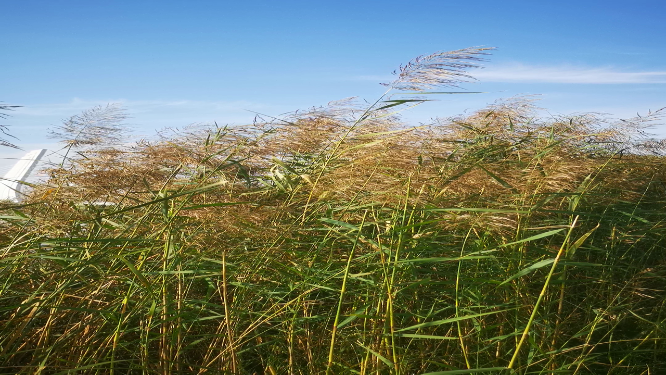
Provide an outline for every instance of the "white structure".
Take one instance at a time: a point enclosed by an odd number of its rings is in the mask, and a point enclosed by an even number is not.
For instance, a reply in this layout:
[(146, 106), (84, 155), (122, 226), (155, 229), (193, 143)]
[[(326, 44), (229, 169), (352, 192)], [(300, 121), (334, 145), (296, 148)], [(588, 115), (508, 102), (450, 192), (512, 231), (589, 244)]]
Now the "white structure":
[(47, 149), (40, 149), (31, 151), (18, 161), (7, 173), (4, 177), (0, 178), (0, 201), (7, 200), (15, 202), (19, 202), (23, 196), (20, 191), (24, 181), (29, 177), (31, 173), (45, 153)]

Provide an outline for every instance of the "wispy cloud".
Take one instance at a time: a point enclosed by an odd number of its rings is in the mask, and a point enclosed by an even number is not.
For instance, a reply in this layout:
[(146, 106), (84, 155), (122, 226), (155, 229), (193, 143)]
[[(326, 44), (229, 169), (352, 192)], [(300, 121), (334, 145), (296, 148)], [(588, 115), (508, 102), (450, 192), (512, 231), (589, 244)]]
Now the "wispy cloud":
[(554, 66), (540, 66), (515, 63), (506, 65), (492, 66), (472, 72), (472, 75), (481, 81), (494, 82), (552, 83), (583, 84), (645, 84), (666, 83), (666, 71), (627, 71), (609, 67), (585, 67), (568, 65)]
[(132, 113), (141, 113), (154, 111), (175, 110), (186, 112), (191, 111), (190, 114), (196, 114), (196, 111), (204, 110), (208, 112), (212, 112), (219, 111), (223, 112), (236, 111), (241, 112), (248, 110), (272, 109), (272, 106), (266, 104), (247, 101), (208, 101), (186, 100), (129, 100), (125, 99), (93, 100), (74, 98), (68, 102), (56, 103), (27, 104), (17, 109), (14, 113), (16, 114), (34, 116), (65, 116), (67, 117), (75, 115), (84, 110), (100, 105), (104, 105), (112, 103), (116, 103), (127, 109)]

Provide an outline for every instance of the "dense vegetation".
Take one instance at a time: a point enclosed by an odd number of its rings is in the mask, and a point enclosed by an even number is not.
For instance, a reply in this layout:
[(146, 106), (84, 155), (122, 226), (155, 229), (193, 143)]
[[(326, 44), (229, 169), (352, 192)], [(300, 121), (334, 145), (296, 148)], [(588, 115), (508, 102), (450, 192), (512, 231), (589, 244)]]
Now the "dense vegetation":
[[(74, 117), (58, 130), (68, 150), (62, 164), (49, 170), (50, 180), (35, 186), (29, 198), (20, 205), (4, 204), (0, 229), (0, 373), (48, 373), (373, 374), (466, 374), (470, 373), (657, 374), (666, 371), (666, 167), (663, 144), (644, 137), (643, 128), (661, 114), (613, 123), (593, 114), (541, 119), (528, 99), (507, 100), (469, 115), (418, 127), (406, 125), (391, 111), (421, 98), (385, 96), (367, 109), (348, 101), (281, 119), (240, 127), (201, 127), (163, 134), (159, 139), (119, 147), (121, 111), (113, 107), (95, 109)], [(417, 60), (402, 68), (388, 93), (454, 83), (440, 73), (456, 72), (453, 63), (468, 64), (483, 51), (471, 49)]]

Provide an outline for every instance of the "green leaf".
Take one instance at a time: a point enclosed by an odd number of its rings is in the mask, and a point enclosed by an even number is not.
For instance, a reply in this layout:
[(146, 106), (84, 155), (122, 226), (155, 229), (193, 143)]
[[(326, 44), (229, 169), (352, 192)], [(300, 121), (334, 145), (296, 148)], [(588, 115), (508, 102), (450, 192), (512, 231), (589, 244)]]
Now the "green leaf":
[(598, 229), (600, 225), (600, 223), (599, 222), (596, 226), (589, 231), (583, 235), (570, 246), (566, 251), (566, 255), (569, 259), (570, 258), (574, 255), (576, 251), (592, 233)]
[(20, 221), (31, 220), (28, 218), (19, 216), (3, 215), (1, 217), (0, 215), (0, 220), (22, 220)]
[(148, 281), (138, 269), (134, 267), (135, 266), (122, 256), (123, 255), (118, 254), (117, 257), (121, 262), (125, 264), (128, 268), (140, 281), (143, 285), (149, 291), (151, 295), (155, 296), (154, 290), (153, 290), (151, 285)]
[(364, 316), (361, 312), (365, 312), (365, 310), (371, 305), (367, 305), (361, 308), (360, 308), (355, 311), (348, 317), (340, 323), (338, 324), (337, 328), (340, 329), (359, 317)]
[(517, 273), (513, 275), (498, 285), (502, 285), (507, 283), (515, 279), (523, 276), (532, 272), (533, 271), (549, 265), (553, 263), (556, 260), (553, 258), (554, 259), (549, 259), (545, 260), (535, 263), (530, 266), (525, 268)]
[(615, 209), (615, 211), (620, 213), (624, 215), (630, 217), (628, 218), (634, 219), (646, 224), (651, 224), (651, 222), (645, 219), (630, 213), (620, 210)]
[(421, 374), (424, 375), (444, 375), (465, 374), (484, 372), (496, 373), (499, 371), (507, 370), (509, 368), (503, 367), (493, 367), (491, 368), (479, 368), (475, 369), (453, 370), (432, 372)]
[(394, 365), (393, 362), (388, 359), (375, 351), (371, 349), (360, 343), (357, 344), (359, 345), (375, 356), (388, 366), (391, 367), (395, 366)]
[(532, 241), (550, 236), (562, 231), (567, 228), (560, 228), (562, 229), (557, 229), (542, 233), (526, 238), (513, 242), (501, 245), (496, 248), (499, 248), (505, 247), (509, 246), (526, 242)]
[(427, 209), (423, 211), (430, 212), (478, 212), (499, 213), (524, 214), (530, 213), (530, 211), (524, 210), (497, 209), (485, 208), (480, 208), (473, 207), (469, 208), (437, 208)]
[(428, 335), (414, 334), (400, 333), (396, 333), (395, 336), (398, 337), (403, 337), (421, 339), (425, 339), (446, 340), (457, 340), (460, 339), (456, 336), (442, 336)]
[(332, 219), (326, 218), (320, 218), (319, 220), (326, 223), (334, 225), (340, 227), (350, 229), (355, 231), (359, 231), (359, 227), (349, 223)]
[(512, 310), (514, 309), (506, 309), (504, 310), (494, 311), (483, 313), (468, 315), (452, 318), (435, 321), (422, 323), (412, 326), (405, 328), (400, 329), (395, 332), (399, 332), (417, 329), (433, 326), (437, 326), (445, 324), (450, 323), (466, 320), (489, 315), (497, 314), (508, 311)]
[(496, 258), (493, 256), (464, 256), (460, 257), (442, 257), (424, 258), (420, 258), (401, 260), (397, 263), (424, 263), (445, 262), (449, 261), (472, 260), (485, 259), (492, 258)]
[(502, 186), (510, 190), (515, 194), (519, 194), (518, 190), (504, 180), (481, 165), (479, 163), (478, 167), (482, 169), (487, 174), (496, 181)]
[(391, 103), (386, 105), (385, 105), (376, 109), (376, 110), (380, 110), (389, 108), (403, 104), (407, 103), (416, 102), (421, 102), (428, 101), (430, 100), (414, 99), (405, 99), (401, 100), (388, 100), (383, 102), (386, 103)]

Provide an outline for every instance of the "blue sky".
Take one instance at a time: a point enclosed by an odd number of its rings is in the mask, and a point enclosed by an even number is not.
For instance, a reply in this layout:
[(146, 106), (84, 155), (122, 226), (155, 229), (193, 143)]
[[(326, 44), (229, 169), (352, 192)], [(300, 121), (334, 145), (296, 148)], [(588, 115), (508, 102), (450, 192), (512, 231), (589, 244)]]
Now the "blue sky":
[[(539, 94), (539, 105), (553, 115), (580, 112), (605, 112), (617, 117), (627, 117), (666, 106), (666, 21), (666, 1), (427, 1), (196, 1), (139, 0), (89, 1), (20, 0), (2, 2), (0, 51), (2, 74), (0, 101), (21, 106), (7, 121), (18, 145), (28, 149), (54, 143), (46, 137), (47, 129), (58, 125), (62, 120), (98, 104), (119, 103), (126, 108), (136, 135), (148, 136), (165, 127), (181, 127), (192, 123), (249, 124), (257, 111), (275, 116), (353, 96), (373, 101), (385, 90), (379, 83), (390, 80), (393, 69), (419, 55), (474, 46), (498, 47), (482, 70), (472, 71), (480, 82), (463, 86), (466, 90), (487, 92), (479, 95), (445, 96), (405, 114), (408, 120), (417, 123), (479, 109), (499, 98)], [(655, 130), (666, 136), (666, 129)]]

